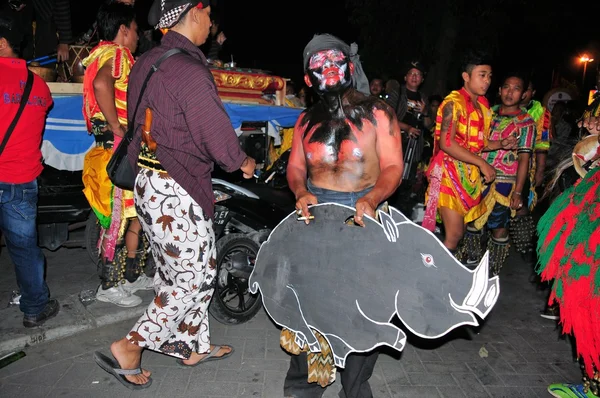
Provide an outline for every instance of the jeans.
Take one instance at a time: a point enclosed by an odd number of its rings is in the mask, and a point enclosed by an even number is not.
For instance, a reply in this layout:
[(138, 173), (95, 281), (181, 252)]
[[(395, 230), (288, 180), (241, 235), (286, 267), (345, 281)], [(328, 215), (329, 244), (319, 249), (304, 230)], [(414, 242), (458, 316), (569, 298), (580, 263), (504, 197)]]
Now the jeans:
[(310, 180), (307, 180), (307, 187), (309, 192), (316, 196), (319, 203), (336, 203), (352, 207), (355, 207), (356, 201), (371, 191), (372, 187), (366, 189), (358, 192), (343, 192), (326, 189), (317, 187), (312, 184)]
[(38, 191), (37, 180), (28, 183), (18, 184), (0, 183), (0, 230), (4, 236), (8, 252), (14, 264), (17, 281), (21, 293), (20, 304), (20, 309), (27, 316), (38, 316), (44, 309), (49, 299), (49, 291), (44, 278), (44, 264), (45, 260), (42, 252), (37, 243), (37, 228), (36, 224)]
[[(350, 354), (346, 360), (346, 365), (344, 369), (338, 369), (341, 379), (342, 389), (338, 395), (342, 398), (373, 398), (369, 381), (374, 369), (379, 354), (377, 350), (364, 354)], [(291, 355), (290, 364), (284, 383), (284, 393), (285, 397), (304, 398), (316, 398), (321, 397), (325, 390), (319, 384), (307, 382), (308, 376), (307, 353), (302, 353), (298, 355)], [(308, 191), (316, 196), (319, 203), (337, 203), (355, 208), (356, 201), (371, 191), (372, 187), (358, 192), (343, 192), (320, 188), (313, 185), (309, 180), (307, 184)]]

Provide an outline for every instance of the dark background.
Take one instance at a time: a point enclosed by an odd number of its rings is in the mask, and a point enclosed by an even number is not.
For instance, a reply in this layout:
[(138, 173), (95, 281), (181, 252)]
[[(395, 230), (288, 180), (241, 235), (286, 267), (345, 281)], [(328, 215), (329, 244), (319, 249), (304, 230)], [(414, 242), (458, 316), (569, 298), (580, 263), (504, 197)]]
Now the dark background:
[[(221, 56), (226, 63), (233, 56), (239, 67), (263, 69), (291, 79), (298, 84), (302, 84), (302, 49), (315, 33), (331, 33), (348, 42), (357, 41), (364, 68), (369, 79), (377, 76), (402, 79), (402, 63), (414, 59), (420, 59), (431, 68), (423, 88), (428, 94), (437, 93), (442, 94), (461, 85), (460, 72), (460, 55), (468, 48), (484, 48), (494, 56), (494, 86), (489, 93), (494, 93), (502, 75), (508, 71), (521, 70), (531, 74), (538, 87), (538, 98), (556, 84), (570, 85), (572, 89), (586, 91), (595, 88), (595, 74), (600, 56), (600, 2), (545, 0), (480, 0), (476, 2), (464, 0), (441, 1), (429, 0), (341, 0), (288, 2), (268, 0), (258, 1), (221, 0), (212, 8), (220, 17), (222, 29), (227, 37)], [(100, 0), (72, 1), (74, 31), (84, 31), (93, 21)], [(137, 0), (136, 5), (140, 23), (144, 23), (151, 0)], [(588, 65), (585, 82), (582, 87), (583, 66), (577, 59), (583, 52), (596, 60)]]

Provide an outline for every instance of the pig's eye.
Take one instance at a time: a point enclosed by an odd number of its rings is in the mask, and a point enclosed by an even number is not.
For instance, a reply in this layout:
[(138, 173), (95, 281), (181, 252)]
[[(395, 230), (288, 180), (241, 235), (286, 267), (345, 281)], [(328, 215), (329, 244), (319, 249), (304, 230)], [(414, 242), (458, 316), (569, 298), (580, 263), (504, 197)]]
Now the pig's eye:
[(429, 254), (425, 254), (421, 253), (422, 260), (424, 265), (429, 268), (429, 267), (433, 267), (437, 268), (435, 265), (435, 263), (433, 257)]

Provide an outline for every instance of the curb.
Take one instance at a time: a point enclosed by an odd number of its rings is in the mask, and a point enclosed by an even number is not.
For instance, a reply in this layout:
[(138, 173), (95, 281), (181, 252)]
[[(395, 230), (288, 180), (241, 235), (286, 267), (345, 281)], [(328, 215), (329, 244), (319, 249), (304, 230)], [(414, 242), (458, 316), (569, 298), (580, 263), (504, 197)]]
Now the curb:
[(3, 321), (0, 327), (0, 354), (20, 351), (29, 347), (71, 336), (89, 330), (117, 323), (125, 320), (137, 318), (141, 316), (154, 296), (154, 292), (136, 292), (144, 299), (141, 305), (131, 308), (124, 308), (105, 303), (95, 302), (86, 307), (79, 300), (78, 295), (58, 297), (61, 308), (57, 316), (42, 326), (30, 329), (22, 327), (22, 313), (14, 306), (0, 310), (0, 317)]

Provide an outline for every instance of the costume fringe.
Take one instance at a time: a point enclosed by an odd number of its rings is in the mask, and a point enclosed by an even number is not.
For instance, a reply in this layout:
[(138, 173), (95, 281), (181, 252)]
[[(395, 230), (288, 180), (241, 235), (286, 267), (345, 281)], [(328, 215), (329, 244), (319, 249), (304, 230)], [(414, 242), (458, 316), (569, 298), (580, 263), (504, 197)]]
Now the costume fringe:
[(332, 352), (328, 342), (321, 334), (314, 330), (312, 330), (320, 345), (322, 351), (313, 353), (309, 349), (307, 344), (302, 349), (296, 342), (296, 334), (290, 330), (285, 328), (281, 330), (280, 339), (280, 345), (284, 350), (293, 355), (297, 355), (301, 352), (307, 352), (308, 372), (307, 383), (317, 383), (322, 387), (326, 387), (334, 382), (336, 378), (336, 368)]
[(492, 237), (488, 241), (488, 245), (487, 247), (490, 253), (489, 262), (490, 275), (494, 276), (498, 275), (500, 271), (503, 266), (505, 261), (508, 256), (510, 247), (510, 243), (508, 239), (504, 241), (499, 241)]
[(575, 338), (577, 352), (582, 359), (589, 377), (593, 377), (594, 369), (600, 368), (600, 209), (598, 205), (600, 197), (600, 168), (590, 172), (573, 186), (557, 198), (538, 224), (539, 239), (538, 243), (539, 263), (537, 270), (543, 281), (554, 280), (549, 300), (550, 304), (557, 302), (560, 306), (560, 322), (564, 333), (572, 333)]

